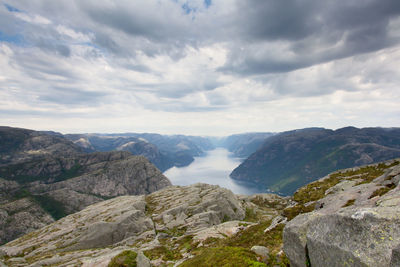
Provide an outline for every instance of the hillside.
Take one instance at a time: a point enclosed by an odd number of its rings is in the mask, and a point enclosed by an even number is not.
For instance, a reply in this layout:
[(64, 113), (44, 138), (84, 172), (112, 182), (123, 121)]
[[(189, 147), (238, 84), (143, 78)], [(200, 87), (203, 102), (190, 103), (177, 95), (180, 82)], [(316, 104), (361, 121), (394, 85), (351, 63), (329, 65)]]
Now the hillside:
[(274, 133), (245, 133), (239, 134), (231, 135), (225, 138), (221, 141), (219, 145), (228, 149), (228, 151), (232, 152), (235, 157), (243, 158), (247, 158), (259, 148), (266, 140), (268, 138), (274, 135)]
[(181, 167), (189, 165), (194, 159), (194, 157), (203, 155), (205, 151), (215, 148), (207, 138), (179, 135), (163, 135), (147, 133), (140, 134), (138, 133), (126, 133), (124, 134), (68, 134), (64, 136), (69, 139), (79, 146), (89, 152), (100, 151), (127, 151), (135, 155), (140, 155), (145, 157), (158, 168), (163, 172), (168, 169), (174, 166)]
[(262, 146), (231, 173), (231, 178), (256, 183), (273, 190), (290, 195), (298, 188), (335, 170), (379, 162), (400, 156), (400, 128), (368, 128), (358, 129), (351, 126), (334, 131), (321, 128), (311, 128), (280, 133), (267, 139)]
[(236, 196), (228, 190), (215, 186), (200, 184), (182, 187), (172, 186), (145, 196), (123, 196), (97, 203), (0, 247), (0, 259), (8, 266), (120, 266), (117, 262), (142, 266), (290, 266), (374, 266), (400, 266), (400, 222), (398, 217), (400, 200), (400, 160), (392, 160), (383, 163), (342, 170), (328, 175), (298, 190), (293, 197), (282, 197), (272, 194), (259, 194), (251, 196)]
[(69, 214), (80, 210), (89, 205), (111, 197), (122, 195), (132, 195), (147, 194), (171, 185), (170, 181), (154, 166), (141, 156), (133, 156), (128, 152), (121, 151), (86, 153), (78, 146), (61, 136), (38, 131), (6, 127), (0, 127), (0, 134), (1, 161), (0, 170), (0, 208), (1, 220), (0, 243), (5, 243), (23, 234), (39, 228)]

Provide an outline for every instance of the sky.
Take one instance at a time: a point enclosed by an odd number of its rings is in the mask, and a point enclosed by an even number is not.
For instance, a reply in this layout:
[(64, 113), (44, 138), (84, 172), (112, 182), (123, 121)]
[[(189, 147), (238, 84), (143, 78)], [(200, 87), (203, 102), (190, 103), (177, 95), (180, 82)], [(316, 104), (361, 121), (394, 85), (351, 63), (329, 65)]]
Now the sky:
[(145, 0), (75, 0), (0, 0), (0, 125), (4, 125), (41, 130), (52, 130), (64, 133), (84, 133), (153, 132), (165, 134), (182, 134), (219, 136), (243, 132), (275, 132), (310, 127), (322, 127), (334, 129), (352, 125), (358, 127), (400, 127), (400, 1), (396, 0), (279, 0)]

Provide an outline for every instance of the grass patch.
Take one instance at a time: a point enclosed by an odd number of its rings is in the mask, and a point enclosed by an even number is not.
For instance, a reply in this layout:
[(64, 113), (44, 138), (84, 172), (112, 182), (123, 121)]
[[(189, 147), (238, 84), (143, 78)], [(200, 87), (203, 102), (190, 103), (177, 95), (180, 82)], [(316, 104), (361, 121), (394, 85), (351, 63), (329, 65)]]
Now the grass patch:
[(163, 245), (143, 252), (147, 258), (148, 257), (151, 260), (159, 259), (160, 258), (165, 261), (174, 261), (178, 260), (182, 258), (182, 256), (180, 252), (176, 250), (169, 249), (167, 246)]
[(247, 207), (245, 211), (245, 218), (242, 220), (252, 222), (258, 222), (260, 220), (260, 216), (254, 211), (255, 210)]
[(108, 265), (108, 267), (135, 267), (137, 266), (136, 261), (137, 253), (133, 251), (129, 250), (127, 250), (122, 252), (113, 258)]
[(289, 221), (291, 220), (298, 215), (304, 213), (310, 212), (314, 210), (314, 205), (310, 205), (306, 206), (302, 204), (299, 204), (292, 207), (289, 207), (283, 210), (282, 215), (286, 217)]
[(376, 178), (384, 174), (387, 169), (394, 166), (398, 165), (400, 162), (395, 160), (393, 163), (389, 164), (381, 163), (374, 165), (365, 166), (357, 169), (353, 169), (346, 171), (340, 171), (332, 174), (327, 178), (321, 181), (316, 181), (305, 186), (296, 191), (293, 197), (295, 201), (301, 204), (304, 204), (311, 201), (315, 201), (320, 199), (324, 197), (327, 190), (340, 182), (344, 179), (362, 179), (357, 185), (373, 182), (372, 181)]
[(162, 232), (168, 234), (170, 236), (176, 237), (183, 236), (186, 232), (186, 227), (184, 227), (178, 228), (176, 225), (175, 227), (164, 230), (160, 230), (159, 232)]
[(321, 181), (316, 181), (305, 186), (296, 191), (293, 197), (293, 199), (297, 202), (301, 204), (304, 204), (311, 201), (315, 201), (320, 199), (324, 197), (327, 190), (337, 184), (341, 181), (340, 177), (336, 174), (331, 174), (328, 178)]
[(206, 248), (193, 258), (186, 261), (178, 266), (183, 267), (189, 267), (196, 266), (213, 267), (217, 266), (226, 267), (243, 267), (247, 266), (258, 267), (266, 267), (267, 265), (263, 263), (257, 261), (257, 257), (253, 252), (248, 249), (237, 247), (217, 247), (213, 248)]
[(257, 196), (250, 201), (260, 207), (266, 207), (278, 210), (282, 209), (284, 206), (284, 205), (280, 199), (274, 199), (270, 200), (259, 196)]
[(384, 187), (382, 187), (374, 191), (369, 198), (369, 199), (373, 199), (371, 198), (378, 196), (382, 196), (391, 190), (396, 187), (396, 185), (392, 183), (388, 185), (387, 185)]
[(346, 207), (351, 206), (354, 204), (355, 200), (356, 199), (351, 199), (347, 201), (342, 207)]

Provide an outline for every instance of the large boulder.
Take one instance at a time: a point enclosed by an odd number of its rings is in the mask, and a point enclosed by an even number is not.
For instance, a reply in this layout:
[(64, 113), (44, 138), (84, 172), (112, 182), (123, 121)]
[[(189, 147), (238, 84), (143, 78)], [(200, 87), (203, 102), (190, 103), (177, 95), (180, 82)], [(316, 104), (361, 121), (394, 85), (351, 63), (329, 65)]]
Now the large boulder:
[(400, 166), (389, 167), (384, 174), (370, 181), (361, 179), (362, 175), (354, 175), (340, 182), (330, 189), (325, 197), (315, 202), (317, 210), (297, 216), (286, 225), (283, 235), (284, 251), (290, 260), (291, 266), (398, 266), (399, 258), (400, 232), (400, 189), (398, 183), (400, 172)]

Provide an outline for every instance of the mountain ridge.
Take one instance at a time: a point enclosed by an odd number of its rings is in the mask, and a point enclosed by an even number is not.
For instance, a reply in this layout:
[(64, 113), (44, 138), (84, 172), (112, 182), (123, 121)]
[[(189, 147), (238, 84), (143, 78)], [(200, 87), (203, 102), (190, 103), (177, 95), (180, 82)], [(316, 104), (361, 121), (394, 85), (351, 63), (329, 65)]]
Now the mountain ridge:
[(335, 130), (319, 128), (303, 129), (290, 131), (278, 134), (268, 138), (262, 146), (231, 173), (233, 179), (242, 180), (259, 184), (285, 194), (291, 194), (299, 187), (331, 172), (340, 169), (386, 160), (400, 156), (400, 128), (366, 128), (360, 129), (353, 127), (347, 127)]

